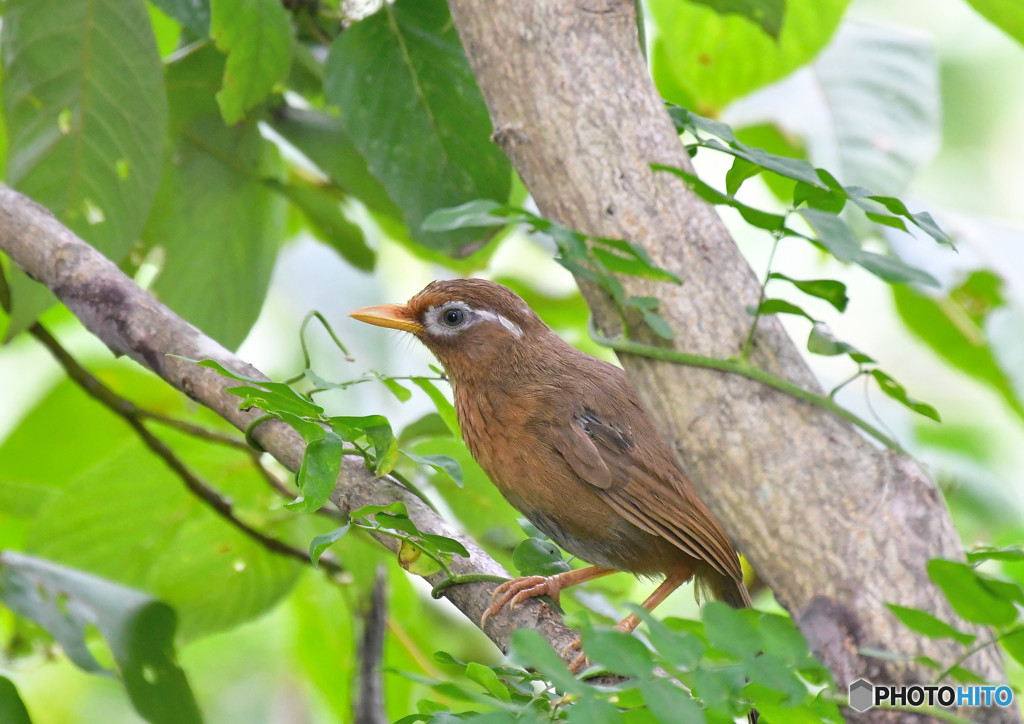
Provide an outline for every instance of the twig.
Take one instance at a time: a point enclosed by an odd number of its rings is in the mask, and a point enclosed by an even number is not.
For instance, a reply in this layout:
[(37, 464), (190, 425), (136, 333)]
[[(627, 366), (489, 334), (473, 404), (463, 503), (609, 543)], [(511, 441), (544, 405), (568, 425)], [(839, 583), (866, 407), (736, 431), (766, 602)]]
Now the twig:
[(384, 639), (387, 628), (387, 603), (386, 598), (387, 586), (386, 571), (383, 566), (378, 566), (371, 595), (370, 606), (364, 620), (364, 630), (358, 646), (359, 670), (359, 683), (355, 709), (355, 724), (387, 724), (388, 720), (385, 711), (382, 671)]
[[(145, 425), (143, 421), (148, 415), (132, 402), (119, 396), (79, 364), (38, 321), (28, 330), (38, 341), (43, 344), (63, 368), (71, 379), (89, 395), (126, 421), (135, 431), (143, 442), (175, 472), (189, 491), (205, 503), (219, 516), (271, 552), (311, 565), (310, 558), (306, 552), (258, 530), (239, 519), (234, 513), (232, 503), (191, 471), (165, 442), (152, 433)], [(330, 576), (344, 573), (344, 569), (336, 560), (321, 558), (320, 565)]]

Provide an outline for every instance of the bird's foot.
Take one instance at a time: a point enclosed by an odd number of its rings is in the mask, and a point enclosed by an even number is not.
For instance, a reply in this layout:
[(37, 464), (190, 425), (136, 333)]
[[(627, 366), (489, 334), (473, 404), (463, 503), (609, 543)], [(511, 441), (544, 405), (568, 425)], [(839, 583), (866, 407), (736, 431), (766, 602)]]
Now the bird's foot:
[[(588, 659), (581, 649), (581, 639), (577, 638), (562, 650), (562, 658), (569, 661), (568, 666), (571, 673), (575, 675), (582, 669), (587, 667), (590, 663)], [(571, 656), (573, 651), (578, 652), (574, 657), (569, 660)]]
[(563, 587), (557, 577), (531, 576), (526, 576), (507, 581), (499, 585), (492, 594), (492, 602), (481, 618), (480, 627), (483, 628), (488, 618), (499, 613), (507, 605), (511, 611), (519, 603), (530, 598), (546, 595), (558, 602), (560, 591)]

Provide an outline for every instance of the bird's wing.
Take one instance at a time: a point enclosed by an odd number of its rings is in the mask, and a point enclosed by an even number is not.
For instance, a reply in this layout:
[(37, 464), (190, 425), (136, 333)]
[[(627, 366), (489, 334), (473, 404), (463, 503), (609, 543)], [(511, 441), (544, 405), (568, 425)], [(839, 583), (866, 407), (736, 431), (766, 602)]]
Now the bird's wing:
[(601, 496), (618, 514), (640, 529), (668, 540), (690, 556), (706, 562), (721, 574), (742, 581), (742, 570), (731, 543), (672, 458), (672, 453), (659, 439), (649, 440), (654, 456), (643, 456), (637, 448), (637, 443), (625, 429), (586, 408), (569, 420), (563, 420), (552, 438), (554, 445), (580, 478), (598, 488)]

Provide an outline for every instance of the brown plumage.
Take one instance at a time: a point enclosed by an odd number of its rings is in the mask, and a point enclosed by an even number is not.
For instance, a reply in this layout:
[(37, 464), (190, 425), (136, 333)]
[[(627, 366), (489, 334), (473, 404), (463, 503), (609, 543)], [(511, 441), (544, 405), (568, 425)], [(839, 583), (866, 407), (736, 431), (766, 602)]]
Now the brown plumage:
[[(576, 350), (557, 336), (518, 295), (497, 283), (477, 279), (432, 282), (406, 304), (363, 308), (350, 315), (364, 322), (412, 332), (434, 353), (449, 374), (462, 434), (471, 453), (507, 500), (536, 526), (566, 550), (595, 566), (548, 579), (518, 579), (500, 587), (486, 617), (498, 613), (504, 604), (543, 594), (556, 595), (561, 588), (619, 570), (641, 575), (666, 575), (666, 581), (644, 605), (651, 609), (684, 581), (695, 576), (697, 584), (736, 608), (751, 605), (735, 550), (660, 436), (622, 369)], [(633, 616), (619, 626), (632, 631), (638, 621)]]

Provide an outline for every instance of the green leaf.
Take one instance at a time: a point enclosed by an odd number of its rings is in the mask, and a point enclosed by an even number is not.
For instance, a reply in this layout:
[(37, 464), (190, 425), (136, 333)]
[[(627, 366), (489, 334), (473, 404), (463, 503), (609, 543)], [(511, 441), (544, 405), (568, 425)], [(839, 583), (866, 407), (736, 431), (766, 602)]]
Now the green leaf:
[(86, 627), (95, 626), (106, 641), (114, 657), (120, 677), (137, 712), (149, 721), (159, 724), (201, 722), (201, 715), (184, 673), (176, 663), (173, 649), (176, 624), (174, 611), (168, 606), (142, 593), (42, 559), (8, 551), (0, 554), (0, 599), (13, 611), (40, 624), (60, 643), (65, 653), (80, 667), (89, 672), (105, 673), (86, 646)]
[(827, 356), (834, 356), (842, 354), (849, 354), (852, 359), (859, 364), (874, 362), (874, 360), (850, 345), (835, 338), (827, 326), (822, 323), (814, 323), (808, 338), (807, 348), (811, 353)]
[(942, 422), (939, 414), (934, 407), (926, 403), (920, 402), (910, 397), (904, 387), (883, 371), (877, 369), (870, 371), (882, 391), (891, 398), (895, 399), (910, 409), (937, 422)]
[(309, 551), (310, 558), (316, 566), (321, 556), (326, 549), (346, 535), (351, 527), (351, 523), (348, 523), (327, 533), (319, 535), (313, 538), (310, 544)]
[(624, 722), (623, 714), (613, 705), (606, 700), (595, 698), (585, 698), (573, 704), (568, 710), (567, 723), (572, 724), (620, 724)]
[(220, 51), (227, 54), (222, 87), (216, 96), (224, 121), (231, 125), (241, 120), (247, 111), (265, 98), (275, 85), (287, 76), (291, 61), (292, 37), (289, 14), (278, 0), (211, 0), (210, 34)]
[(300, 495), (296, 500), (285, 505), (291, 510), (310, 512), (318, 510), (327, 502), (337, 483), (344, 452), (344, 441), (334, 431), (322, 430), (323, 437), (308, 443), (304, 452), (297, 478)]
[(320, 188), (291, 182), (286, 184), (273, 184), (272, 187), (291, 201), (294, 206), (299, 209), (309, 224), (309, 229), (317, 239), (325, 243), (339, 253), (344, 260), (354, 267), (363, 271), (372, 271), (376, 262), (376, 253), (368, 247), (362, 228), (348, 220), (342, 212), (339, 201)]
[(430, 213), (424, 220), (421, 227), (424, 231), (437, 232), (476, 228), (499, 227), (504, 226), (515, 220), (521, 220), (511, 213), (512, 209), (490, 199), (476, 199), (454, 207), (438, 209)]
[(477, 199), (507, 200), (511, 186), (510, 164), (498, 145), (489, 141), (492, 129), (486, 108), (443, 0), (400, 0), (343, 31), (332, 45), (325, 69), (324, 91), (329, 102), (338, 107), (343, 125), (371, 171), (402, 211), (411, 235), (425, 247), (455, 256), (464, 256), (487, 242), (493, 232), (470, 229), (443, 233), (423, 231), (421, 224), (432, 211)]
[(454, 437), (461, 440), (461, 433), (458, 425), (457, 416), (453, 405), (435, 384), (432, 380), (424, 377), (416, 377), (411, 381), (426, 393), (434, 404), (437, 411)]
[(442, 472), (452, 479), (460, 489), (464, 484), (463, 474), (461, 464), (450, 456), (438, 454), (422, 455), (417, 455), (401, 449), (401, 453), (413, 461), (421, 464), (428, 465), (438, 471)]
[(735, 156), (733, 163), (726, 175), (726, 191), (728, 195), (733, 196), (737, 193), (744, 182), (750, 178), (756, 176), (761, 172), (762, 168), (747, 160), (739, 156)]
[(498, 678), (494, 671), (490, 668), (476, 662), (468, 662), (466, 669), (466, 677), (479, 684), (487, 691), (499, 700), (507, 702), (511, 701), (511, 697), (507, 688)]
[(571, 674), (562, 658), (552, 648), (549, 642), (535, 629), (520, 628), (513, 632), (511, 640), (511, 655), (514, 660), (526, 667), (536, 669), (555, 685), (559, 691), (581, 696), (587, 691), (587, 686)]
[(925, 611), (886, 603), (887, 608), (908, 628), (933, 639), (952, 638), (962, 644), (967, 645), (971, 643), (977, 638), (975, 635), (962, 632), (953, 626), (937, 618), (933, 615)]
[(31, 724), (30, 716), (14, 684), (7, 678), (0, 675), (0, 720), (8, 724)]
[(213, 95), (219, 84), (224, 61), (211, 45), (193, 52), (168, 67), (167, 85), (172, 114), (172, 133), (157, 202), (142, 234), (147, 249), (162, 248), (166, 259), (153, 288), (160, 300), (228, 348), (236, 348), (248, 334), (262, 307), (284, 228), (286, 202), (264, 182), (266, 178), (280, 178), (284, 168), (276, 148), (262, 138), (255, 118), (229, 128), (223, 123)]
[(620, 631), (607, 629), (591, 628), (584, 630), (582, 634), (583, 649), (593, 663), (599, 664), (610, 672), (637, 679), (648, 679), (652, 676), (654, 665), (652, 654), (639, 639)]
[(1024, 8), (1014, 0), (967, 0), (968, 4), (989, 21), (1019, 43), (1024, 46)]
[(969, 563), (976, 565), (987, 560), (996, 560), (1015, 563), (1020, 562), (1024, 562), (1024, 549), (1018, 546), (998, 549), (986, 546), (979, 546), (967, 552), (966, 556)]
[(384, 377), (379, 377), (381, 383), (401, 402), (406, 402), (413, 396), (410, 390), (392, 378)]
[(825, 45), (837, 27), (847, 5), (847, 0), (786, 0), (783, 22), (777, 41), (744, 17), (719, 15), (713, 9), (675, 0), (652, 0), (647, 6), (658, 28), (651, 54), (653, 76), (661, 94), (670, 101), (698, 109), (706, 115), (716, 115), (730, 102), (783, 77), (810, 61)]
[(198, 38), (206, 38), (209, 34), (211, 9), (210, 8), (210, 0), (151, 0), (152, 4), (172, 18)]
[(781, 215), (763, 211), (747, 205), (713, 188), (694, 175), (684, 170), (673, 167), (655, 163), (650, 166), (656, 171), (668, 171), (684, 179), (689, 187), (700, 197), (712, 204), (729, 206), (735, 209), (742, 217), (748, 223), (756, 227), (770, 231), (779, 231), (785, 228), (785, 217)]
[[(63, 223), (113, 261), (120, 262), (135, 241), (152, 207), (160, 177), (163, 145), (167, 126), (167, 104), (163, 90), (162, 66), (145, 3), (140, 0), (12, 0), (4, 4), (1, 43), (3, 50), (3, 106), (8, 148), (5, 182), (51, 210)], [(12, 318), (8, 338), (27, 327), (54, 299), (37, 288), (32, 288), (20, 272), (12, 275)]]
[(1024, 664), (1024, 629), (1018, 629), (1000, 638), (1000, 643), (1005, 651), (1018, 663)]
[(841, 282), (827, 279), (805, 280), (798, 280), (777, 272), (769, 273), (769, 279), (776, 279), (788, 281), (804, 293), (825, 300), (841, 312), (845, 311), (849, 299), (846, 293), (846, 286)]
[(1008, 626), (1018, 619), (1018, 613), (1015, 603), (1024, 602), (1024, 595), (1018, 585), (982, 576), (967, 564), (939, 559), (934, 559), (928, 562), (927, 569), (930, 577), (941, 589), (957, 613), (968, 622), (997, 626)]
[(379, 476), (388, 474), (397, 462), (399, 453), (398, 444), (388, 420), (379, 414), (359, 417), (339, 416), (329, 418), (328, 423), (345, 441), (354, 442), (364, 435), (374, 450), (373, 458), (370, 462), (373, 471)]
[(765, 33), (773, 38), (778, 39), (782, 24), (785, 8), (785, 0), (692, 0), (697, 3), (711, 8), (721, 15), (733, 14), (745, 18), (759, 27)]
[(701, 616), (705, 623), (705, 628), (708, 641), (714, 647), (743, 659), (753, 658), (758, 655), (760, 648), (760, 637), (756, 626), (747, 619), (747, 612), (741, 612), (719, 601), (710, 601), (701, 608)]
[[(1003, 368), (987, 340), (984, 326), (973, 321), (978, 318), (973, 310), (982, 309), (989, 302), (981, 301), (976, 303), (968, 300), (977, 295), (963, 294), (956, 289), (947, 297), (933, 298), (901, 285), (892, 289), (898, 314), (906, 326), (944, 360), (960, 371), (992, 388), (1019, 417), (1024, 419), (1024, 406), (1016, 392), (1011, 371)], [(971, 284), (969, 279), (961, 288)]]
[(756, 310), (759, 315), (788, 314), (803, 317), (813, 322), (817, 321), (798, 306), (782, 299), (770, 298), (762, 301)]
[(675, 722), (684, 722), (695, 724), (703, 724), (706, 720), (703, 712), (697, 702), (669, 679), (657, 678), (641, 682), (640, 688), (648, 709), (659, 721), (665, 724), (671, 724)]
[(299, 150), (316, 166), (342, 191), (355, 197), (370, 209), (389, 217), (400, 218), (401, 214), (383, 186), (371, 175), (365, 159), (356, 149), (339, 118), (319, 111), (282, 106), (274, 111), (269, 120), (274, 129)]
[(555, 544), (549, 541), (530, 536), (517, 545), (513, 552), (513, 564), (521, 576), (548, 576), (567, 571), (571, 568), (563, 561), (561, 552)]

